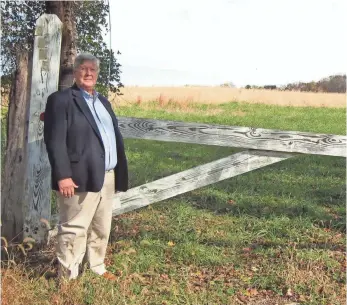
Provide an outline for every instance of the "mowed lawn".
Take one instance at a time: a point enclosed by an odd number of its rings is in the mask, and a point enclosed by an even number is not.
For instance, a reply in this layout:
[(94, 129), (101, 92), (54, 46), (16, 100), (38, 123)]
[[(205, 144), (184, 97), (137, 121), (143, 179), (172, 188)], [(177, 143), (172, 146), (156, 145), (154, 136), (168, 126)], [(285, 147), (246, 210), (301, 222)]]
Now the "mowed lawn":
[[(346, 220), (345, 216), (346, 166), (345, 158), (337, 157), (302, 155), (151, 205), (145, 208), (115, 217), (107, 257), (108, 268), (119, 276), (117, 282), (109, 282), (86, 271), (79, 279), (61, 287), (57, 285), (54, 277), (47, 279), (48, 274), (55, 271), (54, 254), (51, 247), (47, 250), (45, 263), (24, 264), (17, 260), (18, 266), (2, 269), (2, 304), (194, 304), (198, 305), (217, 304), (334, 304), (345, 304), (345, 279), (346, 263), (345, 256)], [(322, 108), (297, 108), (232, 102), (220, 105), (195, 105), (172, 103), (162, 106), (157, 103), (114, 107), (118, 116), (125, 116), (198, 122), (345, 135), (345, 109)], [(129, 165), (131, 188), (229, 155), (243, 150), (223, 147), (142, 140), (125, 139)]]

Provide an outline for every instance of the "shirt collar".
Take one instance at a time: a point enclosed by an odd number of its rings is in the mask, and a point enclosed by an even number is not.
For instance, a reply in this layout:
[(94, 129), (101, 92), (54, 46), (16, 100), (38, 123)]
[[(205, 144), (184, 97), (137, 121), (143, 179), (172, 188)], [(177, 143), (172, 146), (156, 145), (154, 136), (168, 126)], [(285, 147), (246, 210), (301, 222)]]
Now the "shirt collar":
[(96, 90), (93, 90), (93, 95), (90, 94), (85, 90), (79, 87), (79, 88), (82, 92), (83, 96), (89, 98), (97, 98), (99, 94)]

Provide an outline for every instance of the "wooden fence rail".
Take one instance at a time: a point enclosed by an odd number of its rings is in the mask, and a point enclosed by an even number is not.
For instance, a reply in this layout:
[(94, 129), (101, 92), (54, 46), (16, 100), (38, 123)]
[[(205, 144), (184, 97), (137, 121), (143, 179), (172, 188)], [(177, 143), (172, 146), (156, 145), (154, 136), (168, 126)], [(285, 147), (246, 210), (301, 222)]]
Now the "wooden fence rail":
[[(113, 215), (119, 215), (175, 196), (214, 183), (273, 164), (300, 154), (310, 154), (342, 157), (346, 157), (346, 136), (326, 134), (318, 134), (305, 132), (274, 130), (257, 128), (193, 123), (123, 117), (119, 117), (119, 126), (124, 138), (143, 139), (161, 141), (177, 142), (246, 148), (247, 150), (173, 175), (133, 188), (124, 193), (119, 193), (115, 195), (113, 203)], [(57, 215), (53, 215), (52, 221), (57, 222)]]
[(239, 147), (251, 149), (277, 151), (283, 152), (325, 155), (336, 156), (346, 156), (346, 137), (338, 135), (308, 133), (310, 132), (287, 131), (247, 127), (179, 122), (175, 121), (165, 121), (123, 117), (119, 119), (119, 124), (121, 131), (125, 138), (133, 138), (177, 142), (200, 144), (214, 145), (230, 147)]

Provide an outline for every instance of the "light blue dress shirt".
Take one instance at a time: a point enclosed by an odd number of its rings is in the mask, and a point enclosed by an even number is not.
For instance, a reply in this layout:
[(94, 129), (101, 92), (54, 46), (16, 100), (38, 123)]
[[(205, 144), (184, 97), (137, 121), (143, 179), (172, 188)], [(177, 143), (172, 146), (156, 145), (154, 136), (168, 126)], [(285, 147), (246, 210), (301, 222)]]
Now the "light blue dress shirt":
[(89, 93), (82, 89), (81, 89), (83, 96), (89, 107), (91, 111), (101, 135), (105, 150), (105, 171), (111, 170), (115, 168), (117, 164), (117, 150), (115, 133), (113, 124), (112, 119), (110, 115), (107, 110), (101, 102), (98, 97), (98, 92), (94, 91), (94, 95), (90, 95)]

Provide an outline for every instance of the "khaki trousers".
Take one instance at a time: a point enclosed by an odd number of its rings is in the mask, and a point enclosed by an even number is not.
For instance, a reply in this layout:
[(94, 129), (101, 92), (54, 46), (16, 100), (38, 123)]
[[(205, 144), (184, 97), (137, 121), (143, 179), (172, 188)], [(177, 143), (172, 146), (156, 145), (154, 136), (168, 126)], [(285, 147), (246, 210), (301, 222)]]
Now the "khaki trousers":
[(112, 199), (115, 193), (114, 189), (115, 185), (114, 170), (105, 173), (105, 179), (104, 184), (100, 192), (77, 192), (70, 198), (66, 198), (57, 191), (59, 208), (59, 217), (56, 254), (59, 262), (58, 273), (60, 277), (64, 277), (68, 279), (75, 279), (79, 274), (79, 267), (82, 262), (88, 262), (90, 269), (100, 275), (106, 272), (104, 261), (111, 228), (112, 214)]

